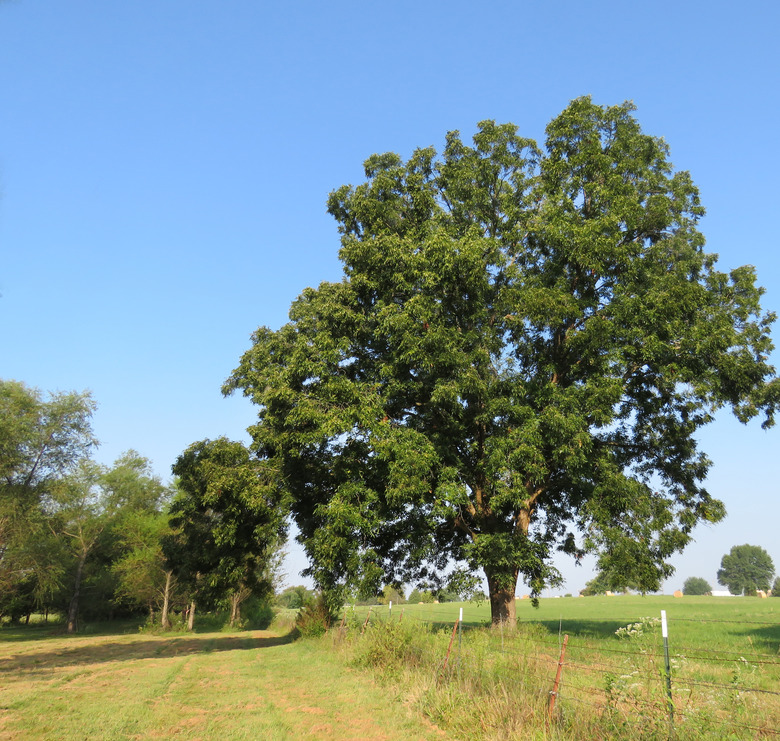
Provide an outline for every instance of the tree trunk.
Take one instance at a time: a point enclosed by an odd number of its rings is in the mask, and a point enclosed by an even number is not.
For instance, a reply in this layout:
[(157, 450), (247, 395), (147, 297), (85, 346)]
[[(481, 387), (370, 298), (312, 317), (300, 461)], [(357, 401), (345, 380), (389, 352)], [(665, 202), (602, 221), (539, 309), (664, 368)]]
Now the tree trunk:
[(505, 623), (510, 623), (513, 627), (516, 621), (515, 592), (519, 570), (516, 568), (508, 572), (486, 572), (491, 608), (491, 621), (494, 626)]
[(191, 600), (188, 618), (187, 628), (190, 632), (194, 630), (194, 620), (195, 616), (196, 604), (195, 600)]
[(167, 630), (171, 628), (170, 617), (169, 619), (170, 597), (172, 578), (172, 571), (166, 571), (166, 578), (163, 597), (163, 603), (161, 615), (161, 625), (163, 630)]
[(79, 604), (80, 588), (82, 580), (84, 566), (87, 554), (87, 549), (83, 549), (78, 562), (75, 578), (74, 591), (69, 605), (67, 627), (67, 633), (75, 633), (78, 629), (78, 608)]
[(230, 627), (234, 627), (237, 620), (238, 619), (239, 609), (242, 599), (241, 590), (236, 590), (230, 597), (231, 606), (231, 610), (230, 621), (229, 623)]

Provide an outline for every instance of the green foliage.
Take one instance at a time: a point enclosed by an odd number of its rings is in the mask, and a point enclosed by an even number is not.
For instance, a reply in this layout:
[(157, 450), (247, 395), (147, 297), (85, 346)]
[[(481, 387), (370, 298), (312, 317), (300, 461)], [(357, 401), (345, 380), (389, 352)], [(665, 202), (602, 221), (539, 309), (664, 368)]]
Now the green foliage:
[(19, 382), (0, 380), (0, 614), (21, 615), (50, 604), (62, 586), (67, 570), (61, 542), (52, 532), (52, 490), (76, 470), (80, 462), (86, 458), (96, 442), (91, 429), (91, 418), (95, 405), (88, 393), (54, 393), (45, 398), (42, 393)]
[(334, 622), (334, 615), (324, 594), (319, 594), (315, 599), (305, 604), (298, 614), (295, 625), (297, 630), (302, 637), (315, 637), (323, 635), (331, 626)]
[(17, 495), (27, 493), (67, 474), (83, 458), (87, 457), (96, 442), (91, 429), (91, 417), (96, 405), (88, 393), (52, 393), (46, 400), (38, 389), (30, 388), (20, 382), (0, 380), (0, 480), (6, 492), (12, 488)]
[[(112, 530), (122, 550), (112, 564), (112, 569), (117, 578), (116, 600), (138, 607), (143, 607), (152, 611), (161, 610), (165, 597), (168, 567), (162, 549), (162, 540), (170, 534), (168, 514), (152, 511), (125, 513)], [(169, 594), (171, 600), (177, 599), (175, 594)]]
[(389, 585), (385, 585), (382, 590), (382, 594), (378, 598), (377, 603), (383, 605), (388, 604), (391, 602), (395, 605), (401, 604), (405, 602), (403, 592), (398, 590), (396, 587)]
[(585, 588), (579, 592), (583, 596), (603, 595), (612, 590), (611, 589), (608, 577), (604, 572), (598, 572), (594, 578), (586, 582)]
[(178, 491), (170, 507), (171, 534), (163, 540), (163, 549), (167, 561), (179, 578), (201, 602), (212, 603), (232, 596), (236, 608), (240, 592), (242, 598), (253, 592), (257, 597), (271, 594), (273, 587), (273, 570), (268, 568), (273, 550), (278, 548), (285, 530), (283, 509), (279, 506), (280, 492), (265, 462), (255, 460), (241, 443), (221, 438), (193, 443), (177, 460), (172, 469), (177, 478)]
[(412, 604), (422, 603), (429, 604), (433, 602), (435, 598), (432, 592), (415, 588), (410, 594), (407, 601)]
[(761, 547), (746, 544), (732, 547), (729, 553), (723, 556), (721, 566), (717, 573), (718, 582), (727, 587), (732, 594), (754, 595), (757, 590), (768, 590), (775, 571), (773, 561), (767, 552)]
[(267, 630), (274, 620), (275, 614), (271, 601), (268, 597), (250, 597), (242, 606), (241, 611), (243, 624), (246, 628), (256, 630)]
[(435, 583), (454, 562), (487, 576), (495, 620), (511, 618), (518, 575), (537, 593), (560, 578), (551, 561), (558, 550), (578, 558), (587, 550), (599, 554), (599, 569), (646, 593), (672, 572), (669, 559), (685, 547), (697, 522), (721, 520), (725, 508), (702, 487), (710, 462), (696, 446), (697, 432), (725, 405), (744, 422), (762, 413), (771, 426), (779, 391), (769, 359), (772, 315), (763, 313), (752, 267), (719, 272), (696, 225), (704, 212), (688, 172), (674, 172), (664, 140), (643, 133), (628, 104), (604, 108), (580, 97), (549, 124), (544, 147), (518, 135), (515, 125), (481, 121), (471, 147), (451, 131), (440, 156), (433, 148), (417, 149), (406, 162), (394, 154), (373, 155), (365, 163), (366, 182), (332, 192), (327, 207), (339, 224), (344, 280), (306, 289), (290, 308), (290, 322), (276, 331), (261, 326), (223, 391), (241, 391), (257, 405), (259, 418), (251, 430), (255, 449), (290, 496), (292, 513), (311, 561), (310, 572), (335, 608), (351, 590), (374, 595), (386, 583)]
[(609, 570), (599, 569), (594, 578), (587, 582), (585, 588), (579, 592), (584, 596), (590, 596), (598, 594), (615, 593), (625, 593), (632, 591), (644, 594), (647, 590), (642, 587), (645, 582), (637, 578), (637, 572), (632, 565), (625, 566), (613, 558), (599, 558), (599, 564), (608, 564)]
[(687, 596), (701, 596), (711, 594), (712, 589), (709, 583), (704, 579), (700, 577), (689, 577), (684, 583), (682, 593)]
[(774, 581), (771, 592), (771, 596), (775, 596), (780, 597), (780, 577), (777, 577)]
[(288, 587), (275, 597), (274, 603), (278, 606), (287, 609), (298, 609), (315, 599), (316, 593), (302, 585)]
[(394, 674), (407, 667), (417, 665), (425, 649), (425, 636), (429, 631), (427, 626), (414, 623), (402, 623), (377, 621), (368, 625), (357, 645), (353, 661), (358, 666), (375, 668), (385, 674)]
[[(73, 585), (68, 604), (68, 629), (75, 632), (80, 611), (85, 606), (92, 617), (100, 618), (112, 615), (117, 605), (142, 606), (153, 609), (166, 578), (159, 540), (166, 530), (167, 523), (158, 511), (168, 491), (152, 473), (149, 461), (134, 451), (128, 451), (119, 457), (111, 468), (104, 468), (87, 459), (81, 459), (75, 470), (52, 485), (46, 506), (51, 513), (49, 528), (59, 539), (66, 554), (68, 581)], [(83, 606), (82, 583), (90, 597), (89, 604)]]

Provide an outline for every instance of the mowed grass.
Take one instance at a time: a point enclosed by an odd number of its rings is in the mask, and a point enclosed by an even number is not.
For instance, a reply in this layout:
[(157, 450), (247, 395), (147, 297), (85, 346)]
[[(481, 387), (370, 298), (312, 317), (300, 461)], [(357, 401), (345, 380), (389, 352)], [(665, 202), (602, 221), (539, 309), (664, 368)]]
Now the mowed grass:
[(218, 633), (160, 637), (140, 634), (66, 637), (45, 629), (0, 630), (0, 739), (269, 739), (430, 739), (442, 737), (432, 725), (423, 723), (373, 682), (367, 675), (350, 669), (321, 641), (291, 641), (263, 630), (233, 634)]

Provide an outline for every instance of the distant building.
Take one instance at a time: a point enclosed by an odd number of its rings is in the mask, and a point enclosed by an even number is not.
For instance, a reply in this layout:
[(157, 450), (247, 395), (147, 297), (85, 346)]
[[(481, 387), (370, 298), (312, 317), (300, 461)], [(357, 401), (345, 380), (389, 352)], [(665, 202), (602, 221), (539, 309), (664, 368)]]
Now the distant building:
[(727, 590), (713, 590), (710, 594), (714, 597), (732, 597), (737, 595), (733, 595)]

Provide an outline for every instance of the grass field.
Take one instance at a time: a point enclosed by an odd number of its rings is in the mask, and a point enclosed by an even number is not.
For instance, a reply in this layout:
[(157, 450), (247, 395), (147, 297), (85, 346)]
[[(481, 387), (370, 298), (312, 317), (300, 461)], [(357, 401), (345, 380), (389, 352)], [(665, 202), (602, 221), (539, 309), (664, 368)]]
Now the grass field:
[[(144, 739), (149, 738), (226, 739), (536, 739), (667, 738), (669, 730), (660, 631), (653, 621), (623, 639), (615, 634), (616, 629), (668, 612), (676, 738), (780, 738), (780, 599), (730, 598), (616, 597), (544, 599), (538, 609), (518, 601), (518, 631), (483, 630), (489, 607), (475, 604), (408, 605), (374, 608), (364, 631), (367, 608), (350, 611), (346, 630), (334, 630), (323, 639), (294, 641), (272, 632), (171, 634), (159, 636), (137, 632), (97, 632), (95, 625), (79, 636), (66, 636), (54, 625), (0, 628), (0, 739)], [(564, 634), (569, 637), (554, 714), (548, 718), (549, 700)], [(461, 606), (465, 629), (454, 641), (446, 670), (444, 659)]]
[(235, 634), (213, 633), (165, 637), (138, 634), (67, 637), (42, 628), (0, 631), (0, 739), (269, 739), (434, 739), (442, 736), (393, 699), (367, 676), (350, 669), (320, 641), (293, 642), (272, 633), (257, 631)]

